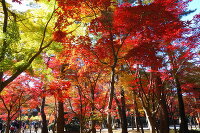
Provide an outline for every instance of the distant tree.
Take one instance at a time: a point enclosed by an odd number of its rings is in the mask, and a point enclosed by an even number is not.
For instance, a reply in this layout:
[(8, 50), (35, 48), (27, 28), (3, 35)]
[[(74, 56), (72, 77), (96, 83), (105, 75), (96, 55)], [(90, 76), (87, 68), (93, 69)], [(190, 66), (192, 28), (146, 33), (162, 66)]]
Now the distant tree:
[(6, 125), (6, 133), (9, 133), (10, 125), (11, 120), (16, 119), (21, 113), (23, 109), (23, 106), (29, 106), (29, 108), (33, 108), (36, 107), (39, 102), (38, 96), (39, 96), (41, 92), (40, 87), (41, 86), (40, 82), (37, 81), (32, 78), (28, 75), (23, 75), (25, 76), (20, 76), (13, 81), (12, 85), (8, 85), (1, 93), (0, 95), (1, 113), (5, 115)]

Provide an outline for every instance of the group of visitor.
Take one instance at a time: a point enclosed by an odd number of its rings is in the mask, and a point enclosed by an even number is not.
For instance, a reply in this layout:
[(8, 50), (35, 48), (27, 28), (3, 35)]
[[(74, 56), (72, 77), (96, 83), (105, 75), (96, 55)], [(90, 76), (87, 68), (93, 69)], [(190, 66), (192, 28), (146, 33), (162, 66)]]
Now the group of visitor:
[[(16, 133), (21, 130), (23, 133), (24, 133), (26, 129), (29, 129), (34, 128), (35, 133), (39, 132), (38, 131), (39, 126), (40, 126), (39, 122), (37, 122), (35, 121), (29, 124), (25, 122), (22, 122), (15, 120), (11, 122), (9, 130), (10, 130), (10, 133)], [(6, 129), (6, 124), (2, 121), (0, 121), (0, 133), (4, 133)]]
[(0, 133), (4, 133), (5, 129), (5, 126), (3, 122), (0, 122)]
[(21, 125), (19, 121), (15, 120), (11, 122), (10, 127), (10, 132), (13, 133), (17, 132), (20, 128), (20, 124)]

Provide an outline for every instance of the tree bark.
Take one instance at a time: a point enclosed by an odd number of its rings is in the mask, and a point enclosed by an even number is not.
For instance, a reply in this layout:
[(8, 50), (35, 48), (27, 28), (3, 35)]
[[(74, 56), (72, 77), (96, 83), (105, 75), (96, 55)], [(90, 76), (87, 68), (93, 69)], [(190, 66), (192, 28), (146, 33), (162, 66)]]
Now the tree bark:
[[(3, 33), (6, 34), (7, 33), (8, 19), (8, 13), (6, 5), (6, 1), (4, 0), (2, 0), (1, 4), (2, 2), (2, 4), (4, 16), (3, 25)], [(0, 59), (0, 63), (4, 60), (7, 47), (8, 47), (8, 43), (6, 42), (6, 38), (4, 38), (3, 41), (3, 45), (1, 50)]]
[[(6, 133), (9, 133), (10, 127), (10, 123), (11, 121), (10, 116), (9, 116), (8, 117), (6, 123)], [(9, 115), (11, 114), (8, 113), (8, 115)]]
[(126, 112), (126, 108), (125, 97), (124, 90), (125, 89), (121, 88), (121, 105), (122, 105), (121, 109), (121, 113), (122, 117), (121, 122), (122, 126), (121, 124), (122, 132), (123, 133), (128, 133), (127, 126), (127, 121)]
[(182, 91), (181, 87), (180, 82), (177, 76), (174, 76), (175, 81), (177, 90), (178, 99), (179, 107), (178, 105), (179, 109), (179, 114), (181, 119), (180, 128), (180, 133), (187, 133), (189, 132), (188, 129), (187, 119), (185, 113), (185, 108), (183, 99), (182, 95)]
[[(4, 20), (3, 25), (3, 34), (4, 34), (6, 35), (8, 23), (8, 13), (6, 5), (6, 1), (4, 0), (2, 0), (1, 4), (2, 2), (2, 4), (4, 16), (4, 18), (3, 22)], [(4, 38), (3, 41), (3, 45), (1, 49), (0, 50), (1, 51), (0, 56), (0, 63), (4, 60), (7, 47), (8, 47), (8, 45), (6, 41), (6, 38)], [(4, 73), (3, 70), (0, 70), (0, 92), (4, 89), (4, 85), (3, 78)]]
[[(157, 128), (155, 116), (157, 112), (157, 108), (155, 108), (155, 103), (156, 105), (155, 98), (155, 94), (154, 89), (150, 89), (152, 90), (151, 96), (150, 94), (151, 98), (145, 94), (147, 93), (145, 92), (142, 84), (141, 75), (140, 71), (138, 71), (138, 74), (139, 84), (137, 85), (141, 86), (137, 89), (139, 89), (138, 94), (139, 97), (143, 106), (143, 108), (145, 112), (146, 117), (148, 121), (148, 124), (150, 129), (150, 133), (156, 133), (156, 130)], [(152, 78), (150, 78), (150, 79), (152, 83)], [(150, 85), (153, 87), (155, 86)], [(139, 64), (138, 67), (139, 69)]]
[(140, 112), (138, 110), (138, 106), (136, 98), (136, 93), (137, 92), (133, 91), (133, 100), (135, 108), (134, 107), (135, 112), (135, 116), (136, 114), (135, 118), (137, 131), (140, 131), (139, 128), (139, 124), (141, 128), (141, 131), (143, 133), (144, 133), (143, 124), (141, 121), (140, 116)]
[(149, 125), (150, 131), (150, 133), (156, 133), (156, 124), (154, 119), (153, 118), (152, 113), (145, 109), (144, 109), (147, 119)]
[(65, 126), (64, 117), (64, 103), (61, 101), (59, 101), (58, 104), (58, 110), (57, 125), (57, 133), (64, 133), (64, 124)]
[(42, 123), (42, 133), (48, 133), (47, 123), (45, 111), (44, 113), (44, 110), (46, 98), (44, 96), (42, 99), (41, 111)]
[(112, 122), (111, 113), (108, 113), (107, 119), (107, 123), (108, 133), (113, 133), (112, 128)]
[(96, 133), (96, 127), (95, 129), (96, 121), (94, 120), (93, 119), (91, 124), (92, 132), (92, 133)]
[(156, 87), (157, 89), (156, 94), (157, 92), (157, 99), (159, 102), (161, 108), (160, 109), (161, 113), (160, 111), (160, 132), (163, 133), (169, 133), (169, 116), (168, 107), (166, 101), (165, 89), (163, 85), (161, 80), (160, 75), (156, 75), (156, 81), (157, 87)]
[(161, 108), (162, 117), (160, 117), (164, 119), (161, 119), (161, 121), (160, 132), (165, 133), (169, 133), (169, 115), (166, 103), (167, 102), (163, 99), (162, 98), (160, 102)]
[(95, 129), (96, 121), (95, 119), (94, 121), (94, 115), (95, 107), (94, 102), (95, 96), (94, 98), (95, 92), (94, 91), (95, 87), (91, 87), (91, 95), (92, 101), (91, 106), (92, 110), (92, 114), (91, 127), (92, 133), (96, 133), (96, 127)]
[(115, 83), (115, 69), (116, 65), (115, 65), (112, 67), (111, 80), (110, 92), (109, 97), (108, 110), (107, 121), (108, 133), (113, 133), (112, 128), (112, 121), (111, 112), (110, 112), (112, 108), (112, 104), (114, 95)]
[(79, 117), (80, 125), (80, 133), (83, 133), (84, 131), (84, 118), (83, 111), (83, 107), (84, 103), (83, 105), (82, 95), (82, 91), (80, 86), (78, 86), (78, 91), (80, 99), (79, 98), (80, 104), (80, 113)]

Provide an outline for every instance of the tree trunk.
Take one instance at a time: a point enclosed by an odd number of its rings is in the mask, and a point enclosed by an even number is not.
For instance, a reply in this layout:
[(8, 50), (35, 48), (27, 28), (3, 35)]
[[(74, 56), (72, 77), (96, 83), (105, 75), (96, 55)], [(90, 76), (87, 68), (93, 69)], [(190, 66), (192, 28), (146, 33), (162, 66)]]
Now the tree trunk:
[(115, 83), (115, 66), (112, 67), (111, 80), (110, 92), (109, 97), (108, 110), (107, 121), (108, 133), (113, 133), (112, 128), (112, 121), (111, 112), (110, 112), (112, 108), (112, 104), (114, 95)]
[(121, 123), (122, 133), (128, 133), (127, 127), (127, 123), (126, 110), (126, 106), (125, 99), (124, 90), (125, 89), (121, 88), (121, 105), (122, 105), (121, 109), (121, 113), (122, 117), (121, 121), (122, 125)]
[(120, 103), (116, 96), (115, 95), (115, 99), (118, 109), (119, 116), (121, 121), (120, 122), (120, 126), (122, 127), (123, 126), (122, 123), (122, 109), (120, 105)]
[(161, 99), (160, 103), (161, 107), (161, 111), (162, 117), (160, 117), (164, 119), (161, 119), (161, 121), (160, 132), (165, 133), (169, 133), (169, 115), (167, 107), (166, 102), (165, 100)]
[(136, 116), (135, 117), (136, 125), (137, 131), (140, 131), (139, 128), (139, 124), (141, 128), (141, 131), (143, 133), (144, 133), (143, 124), (140, 119), (140, 114), (138, 110), (138, 107), (136, 99), (136, 93), (137, 92), (133, 91), (133, 100), (135, 108), (134, 108)]
[(179, 114), (181, 119), (180, 128), (180, 133), (188, 133), (188, 128), (187, 119), (185, 113), (185, 109), (183, 100), (181, 86), (179, 80), (177, 76), (174, 76), (177, 90), (178, 99), (179, 107), (178, 105), (179, 109)]
[[(1, 1), (2, 5), (4, 17), (3, 20), (4, 21), (3, 24), (3, 34), (4, 34), (6, 35), (8, 23), (8, 12), (6, 4), (6, 1), (4, 0)], [(1, 50), (0, 57), (0, 62), (1, 64), (3, 60), (4, 60), (8, 45), (7, 40), (6, 42), (6, 37), (4, 37), (3, 42), (2, 44), (2, 41), (0, 52)], [(5, 86), (3, 80), (4, 82), (3, 78), (4, 74), (3, 70), (0, 70), (0, 93), (4, 88)]]
[(156, 125), (155, 121), (152, 116), (151, 112), (147, 111), (149, 110), (144, 109), (147, 119), (149, 125), (150, 131), (150, 133), (156, 133)]
[(80, 113), (79, 117), (80, 125), (80, 133), (83, 133), (84, 131), (84, 121), (83, 108), (83, 104), (82, 95), (82, 91), (79, 85), (78, 87), (78, 91), (80, 99), (79, 98), (80, 104)]
[(93, 119), (91, 124), (92, 132), (92, 133), (96, 133), (96, 127), (95, 129), (96, 121), (94, 120)]
[(58, 116), (57, 118), (58, 114), (57, 116), (57, 108), (58, 110), (57, 104), (57, 100), (54, 96), (55, 100), (55, 104), (54, 102), (55, 108), (54, 107), (55, 111), (54, 118), (52, 129), (52, 132), (55, 133), (57, 121)]
[[(8, 21), (8, 12), (6, 4), (6, 0), (3, 0), (1, 1), (3, 10), (4, 17), (3, 22), (4, 20), (3, 25), (3, 32), (5, 35), (7, 31)], [(1, 48), (0, 59), (0, 63), (4, 60), (7, 48), (9, 46), (6, 40), (6, 38), (3, 39), (3, 44)], [(0, 83), (1, 83), (0, 85), (1, 89), (0, 87), (0, 93), (3, 89), (3, 86), (2, 81), (4, 80), (0, 79), (1, 80)], [(4, 75), (1, 75), (1, 78), (4, 78), (2, 76)], [(2, 73), (4, 72), (2, 71), (1, 71)]]
[(44, 113), (45, 101), (46, 100), (44, 96), (42, 99), (41, 111), (42, 125), (42, 132), (40, 133), (48, 133), (47, 123), (45, 111)]
[(81, 117), (80, 122), (80, 133), (83, 133), (84, 132), (84, 128), (83, 119)]
[(168, 107), (166, 101), (165, 89), (161, 80), (160, 75), (156, 75), (156, 79), (157, 89), (156, 94), (157, 92), (157, 98), (159, 102), (161, 108), (160, 111), (161, 111), (160, 114), (161, 115), (160, 120), (160, 132), (163, 133), (169, 133), (169, 116)]
[(8, 117), (6, 123), (6, 131), (4, 132), (9, 133), (10, 128), (10, 124), (11, 120), (8, 112)]
[(94, 102), (95, 98), (94, 94), (95, 96), (95, 87), (91, 87), (91, 97), (92, 101), (91, 106), (92, 111), (91, 109), (92, 113), (91, 127), (92, 133), (96, 133), (96, 127), (95, 129), (96, 121), (97, 120), (94, 120), (95, 115), (94, 117), (95, 113), (94, 115), (95, 107)]
[(61, 101), (59, 101), (58, 104), (58, 110), (57, 125), (57, 133), (64, 133), (64, 124), (65, 126), (64, 117), (64, 103)]
[(108, 112), (107, 119), (107, 123), (108, 133), (113, 133), (112, 128), (112, 119), (111, 114), (112, 113)]

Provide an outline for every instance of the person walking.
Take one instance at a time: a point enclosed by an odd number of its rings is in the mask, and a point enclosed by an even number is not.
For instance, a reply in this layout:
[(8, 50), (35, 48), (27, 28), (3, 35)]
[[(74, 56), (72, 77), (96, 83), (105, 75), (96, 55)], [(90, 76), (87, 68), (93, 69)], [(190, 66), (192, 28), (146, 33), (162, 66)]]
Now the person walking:
[(38, 128), (39, 126), (37, 122), (36, 121), (34, 125), (35, 131), (37, 133)]
[(3, 129), (3, 125), (0, 121), (0, 133), (2, 133)]
[(12, 124), (10, 128), (10, 133), (15, 133), (15, 128)]

